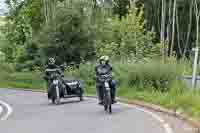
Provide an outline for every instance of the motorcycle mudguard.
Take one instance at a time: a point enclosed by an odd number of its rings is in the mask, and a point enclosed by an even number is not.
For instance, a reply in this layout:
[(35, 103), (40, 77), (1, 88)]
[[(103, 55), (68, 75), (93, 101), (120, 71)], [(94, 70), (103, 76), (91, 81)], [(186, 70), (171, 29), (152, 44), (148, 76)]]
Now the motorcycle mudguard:
[[(48, 97), (49, 99), (53, 97), (56, 97), (56, 86), (52, 84), (49, 88), (48, 93)], [(59, 91), (60, 93), (59, 94), (61, 98), (64, 97), (64, 90), (63, 89), (65, 88), (61, 88), (59, 84)]]

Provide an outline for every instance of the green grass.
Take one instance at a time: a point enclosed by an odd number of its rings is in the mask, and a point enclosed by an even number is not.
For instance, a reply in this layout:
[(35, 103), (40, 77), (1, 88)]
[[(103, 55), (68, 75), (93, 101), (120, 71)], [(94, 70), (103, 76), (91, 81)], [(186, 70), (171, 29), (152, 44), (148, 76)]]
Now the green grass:
[(1, 75), (0, 78), (0, 87), (8, 87), (19, 88), (23, 88), (40, 89), (44, 89), (45, 87), (45, 83), (43, 79), (41, 78), (41, 74), (39, 73), (33, 73), (27, 72), (21, 73), (13, 72), (15, 73), (4, 74), (4, 76)]

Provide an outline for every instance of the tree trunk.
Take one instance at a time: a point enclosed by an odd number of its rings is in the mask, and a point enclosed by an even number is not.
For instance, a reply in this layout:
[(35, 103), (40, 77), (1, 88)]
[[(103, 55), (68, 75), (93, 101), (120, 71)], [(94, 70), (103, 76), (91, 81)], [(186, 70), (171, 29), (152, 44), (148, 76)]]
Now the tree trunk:
[(170, 56), (174, 55), (173, 54), (174, 43), (175, 35), (175, 20), (176, 10), (176, 6), (177, 0), (174, 0), (173, 13), (173, 18), (172, 31), (172, 39), (170, 51)]
[(168, 18), (167, 31), (167, 37), (168, 47), (170, 43), (170, 30), (172, 21), (171, 20), (171, 10), (172, 4), (172, 0), (170, 0), (168, 11)]
[(196, 34), (196, 48), (198, 48), (199, 38), (199, 21), (200, 13), (198, 7), (197, 0), (195, 0), (195, 7), (196, 21), (196, 29), (197, 27)]
[(47, 5), (46, 0), (43, 0), (43, 9), (45, 21), (47, 24), (48, 20), (47, 9)]
[(200, 46), (199, 45), (199, 17), (198, 15), (197, 22), (197, 29), (196, 42), (196, 47)]
[(178, 12), (176, 8), (176, 20), (177, 34), (177, 38), (178, 46), (179, 54), (182, 56), (183, 53), (182, 50), (180, 43), (180, 33), (179, 30), (180, 32), (179, 27), (179, 22), (178, 18), (179, 20), (178, 16)]
[(192, 11), (193, 8), (193, 0), (192, 1), (192, 2), (190, 6), (190, 10), (189, 13), (190, 11), (189, 15), (190, 13), (189, 18), (190, 16), (189, 21), (188, 29), (186, 43), (184, 49), (183, 56), (186, 57), (186, 54), (187, 48), (189, 44), (189, 40), (191, 32), (192, 26), (192, 20), (193, 16), (192, 18), (193, 14), (193, 11), (192, 13), (193, 10)]
[(166, 1), (164, 0), (162, 0), (162, 12), (161, 23), (161, 27), (160, 38), (162, 46), (161, 53), (162, 51), (163, 62), (165, 62), (165, 25), (166, 11)]

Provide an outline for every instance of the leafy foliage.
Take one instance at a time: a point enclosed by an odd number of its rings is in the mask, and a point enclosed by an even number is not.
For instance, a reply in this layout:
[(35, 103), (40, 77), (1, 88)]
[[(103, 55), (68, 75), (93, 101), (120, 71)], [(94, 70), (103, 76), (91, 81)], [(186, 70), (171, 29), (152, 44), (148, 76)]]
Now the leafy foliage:
[(154, 33), (149, 32), (144, 30), (144, 23), (140, 22), (143, 18), (143, 12), (141, 9), (138, 14), (138, 10), (137, 8), (133, 8), (126, 17), (123, 17), (120, 21), (120, 19), (116, 17), (112, 19), (108, 19), (104, 24), (104, 26), (101, 31), (103, 32), (101, 33), (106, 35), (101, 39), (96, 42), (97, 52), (98, 55), (106, 54), (112, 56), (123, 57), (132, 58), (136, 58), (137, 60), (147, 58), (151, 58), (159, 55), (159, 48), (160, 50), (159, 44), (155, 44), (153, 43)]
[(92, 27), (88, 21), (88, 18), (81, 12), (80, 8), (76, 7), (78, 8), (61, 8), (57, 9), (56, 15), (54, 20), (47, 25), (43, 30), (40, 37), (39, 41), (40, 45), (41, 43), (42, 51), (44, 51), (46, 57), (47, 57), (51, 56), (56, 57), (59, 62), (69, 62), (74, 61), (78, 63), (82, 62), (82, 61), (90, 59), (94, 53), (94, 48), (93, 44), (94, 36), (93, 32)]
[(7, 23), (6, 27), (7, 27), (6, 31), (6, 35), (8, 42), (9, 45), (4, 45), (2, 50), (6, 55), (6, 61), (10, 62), (14, 62), (18, 61), (18, 58), (22, 58), (21, 57), (29, 46), (32, 45), (33, 35), (33, 33), (37, 31), (40, 27), (40, 25), (42, 21), (42, 17), (39, 11), (40, 11), (41, 5), (40, 0), (29, 0), (27, 1), (19, 2), (18, 5), (16, 1), (14, 8), (12, 5), (13, 2), (9, 2), (8, 0), (8, 4), (10, 4), (10, 12), (8, 17), (7, 18)]
[(127, 15), (129, 10), (130, 4), (129, 0), (114, 0), (115, 5), (113, 10), (114, 12), (114, 14), (118, 15), (120, 19), (121, 19)]

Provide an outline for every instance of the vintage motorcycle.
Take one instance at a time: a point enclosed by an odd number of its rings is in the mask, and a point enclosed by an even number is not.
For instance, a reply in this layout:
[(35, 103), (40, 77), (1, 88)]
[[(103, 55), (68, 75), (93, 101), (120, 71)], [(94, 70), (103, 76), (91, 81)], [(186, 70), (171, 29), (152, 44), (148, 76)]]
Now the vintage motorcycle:
[(112, 112), (112, 101), (111, 92), (111, 88), (109, 83), (112, 79), (112, 76), (110, 75), (100, 75), (102, 76), (98, 79), (104, 84), (102, 85), (103, 89), (103, 102), (104, 110), (109, 113), (111, 114)]
[(64, 79), (64, 76), (58, 72), (61, 70), (57, 69), (46, 69), (45, 72), (48, 73), (49, 76), (48, 81), (48, 98), (51, 99), (52, 103), (55, 104), (60, 104), (60, 99), (62, 98), (66, 98), (79, 97), (80, 101), (84, 100), (83, 99), (83, 88), (81, 83), (80, 80), (72, 79)]

